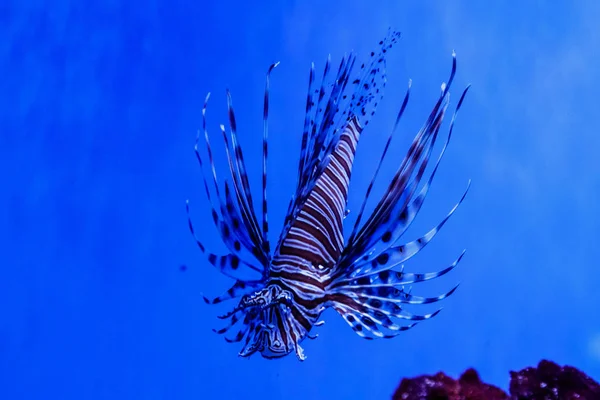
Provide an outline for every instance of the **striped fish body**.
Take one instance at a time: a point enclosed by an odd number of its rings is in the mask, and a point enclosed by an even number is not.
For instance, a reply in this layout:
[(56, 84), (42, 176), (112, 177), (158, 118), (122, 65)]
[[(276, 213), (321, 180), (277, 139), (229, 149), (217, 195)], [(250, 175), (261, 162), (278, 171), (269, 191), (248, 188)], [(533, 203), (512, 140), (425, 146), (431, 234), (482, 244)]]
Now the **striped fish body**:
[[(235, 118), (231, 98), (228, 93), (230, 135), (221, 124), (232, 184), (225, 183), (223, 192), (219, 185), (206, 126), (206, 99), (202, 114), (205, 140), (212, 174), (212, 192), (207, 176), (203, 175), (206, 192), (211, 204), (213, 221), (230, 253), (220, 256), (208, 252), (195, 234), (187, 206), (189, 227), (198, 247), (212, 265), (236, 282), (222, 295), (205, 301), (212, 305), (239, 298), (238, 304), (229, 312), (218, 318), (229, 321), (225, 327), (214, 330), (230, 342), (243, 344), (239, 355), (245, 357), (258, 353), (267, 358), (278, 358), (293, 353), (301, 360), (306, 359), (301, 344), (307, 338), (314, 339), (313, 328), (322, 324), (319, 316), (328, 307), (335, 309), (358, 335), (367, 339), (390, 338), (439, 312), (421, 315), (409, 313), (404, 306), (433, 303), (448, 297), (456, 288), (435, 297), (428, 298), (411, 294), (404, 286), (437, 278), (451, 271), (460, 261), (462, 254), (448, 268), (432, 273), (406, 273), (402, 265), (429, 243), (464, 199), (466, 192), (445, 218), (422, 237), (402, 244), (398, 242), (421, 208), (450, 139), (456, 114), (462, 103), (467, 90), (459, 98), (444, 145), (432, 171), (427, 178), (425, 172), (449, 102), (449, 91), (456, 69), (456, 60), (454, 56), (451, 74), (430, 114), (416, 135), (404, 159), (371, 215), (361, 224), (363, 213), (373, 185), (409, 98), (410, 84), (349, 237), (345, 240), (343, 232), (351, 173), (358, 141), (382, 97), (386, 81), (385, 54), (399, 38), (399, 33), (391, 32), (380, 44), (380, 48), (353, 73), (357, 58), (352, 54), (342, 59), (337, 74), (331, 76), (330, 59), (326, 63), (320, 88), (314, 89), (314, 65), (310, 73), (297, 186), (288, 210), (280, 237), (272, 254), (267, 236), (268, 230), (266, 186), (269, 75), (277, 63), (271, 66), (267, 75), (264, 104), (262, 225), (256, 217), (241, 147), (237, 138)], [(196, 144), (196, 156), (202, 169), (204, 165), (198, 149), (199, 133)]]
[[(272, 260), (269, 277), (269, 285), (275, 285), (288, 294), (293, 301), (277, 306), (274, 310), (274, 316), (279, 332), (288, 332), (294, 337), (276, 341), (285, 346), (287, 351), (296, 350), (318, 320), (321, 313), (327, 305), (327, 285), (331, 283), (331, 274), (340, 259), (344, 246), (343, 223), (346, 207), (350, 177), (359, 136), (362, 130), (357, 119), (353, 117), (343, 131), (326, 167), (317, 180), (312, 190), (298, 211)], [(269, 340), (264, 347), (270, 357), (273, 353), (271, 349), (275, 341)], [(298, 356), (302, 357), (301, 349)]]

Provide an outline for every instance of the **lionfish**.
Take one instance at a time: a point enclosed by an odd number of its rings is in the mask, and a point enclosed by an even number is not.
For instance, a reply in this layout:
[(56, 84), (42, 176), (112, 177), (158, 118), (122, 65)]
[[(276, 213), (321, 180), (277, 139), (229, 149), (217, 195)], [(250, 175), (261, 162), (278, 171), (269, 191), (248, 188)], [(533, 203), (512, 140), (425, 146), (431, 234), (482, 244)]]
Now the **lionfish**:
[[(210, 305), (240, 297), (236, 307), (219, 318), (229, 320), (226, 326), (213, 332), (224, 335), (227, 342), (244, 342), (239, 356), (246, 357), (258, 352), (265, 358), (279, 358), (294, 352), (301, 362), (306, 359), (301, 343), (306, 338), (314, 339), (313, 328), (323, 324), (319, 315), (329, 307), (335, 309), (357, 334), (367, 339), (390, 338), (437, 314), (441, 309), (426, 315), (414, 314), (404, 309), (406, 304), (426, 304), (440, 301), (453, 293), (459, 285), (436, 297), (422, 297), (413, 294), (404, 286), (434, 279), (450, 272), (460, 261), (465, 251), (449, 266), (437, 272), (413, 273), (403, 271), (403, 264), (429, 243), (465, 198), (468, 186), (461, 198), (442, 221), (422, 237), (403, 244), (397, 243), (420, 210), (450, 139), (455, 118), (469, 87), (464, 90), (456, 106), (441, 153), (427, 180), (423, 179), (449, 103), (449, 92), (456, 70), (456, 56), (454, 52), (450, 76), (427, 119), (418, 132), (383, 196), (365, 223), (360, 224), (374, 182), (409, 99), (411, 81), (349, 237), (345, 241), (343, 231), (351, 172), (358, 140), (382, 98), (386, 81), (385, 56), (401, 35), (391, 31), (379, 44), (379, 52), (371, 52), (369, 61), (360, 65), (355, 74), (356, 56), (352, 53), (343, 57), (335, 77), (331, 79), (331, 58), (327, 58), (319, 90), (315, 90), (314, 62), (310, 72), (296, 190), (289, 205), (281, 235), (272, 254), (268, 237), (267, 200), (267, 175), (269, 92), (270, 74), (279, 63), (273, 63), (267, 71), (264, 99), (262, 163), (262, 222), (257, 221), (242, 149), (238, 141), (236, 121), (230, 94), (227, 90), (229, 133), (221, 126), (232, 183), (219, 186), (206, 125), (206, 109), (210, 93), (206, 97), (202, 111), (203, 127), (215, 198), (209, 189), (209, 179), (203, 171), (204, 186), (212, 209), (212, 218), (230, 254), (222, 255), (211, 254), (195, 235), (190, 216), (189, 201), (186, 202), (189, 228), (199, 248), (212, 265), (235, 282), (224, 294), (213, 299), (203, 298)], [(202, 170), (204, 165), (198, 149), (199, 130), (194, 151)], [(425, 184), (417, 190), (421, 180)]]

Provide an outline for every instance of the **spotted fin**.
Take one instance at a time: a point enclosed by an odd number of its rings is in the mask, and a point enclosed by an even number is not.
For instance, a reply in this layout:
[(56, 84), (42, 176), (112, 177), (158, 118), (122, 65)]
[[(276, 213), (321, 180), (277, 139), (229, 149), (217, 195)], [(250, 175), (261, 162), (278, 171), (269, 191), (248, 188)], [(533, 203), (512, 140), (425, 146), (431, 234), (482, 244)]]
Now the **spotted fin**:
[(411, 258), (423, 249), (435, 236), (454, 213), (465, 198), (469, 188), (470, 182), (462, 197), (441, 222), (424, 235), (417, 239), (402, 245), (391, 247), (375, 256), (366, 256), (360, 259), (360, 262), (357, 262), (350, 276), (354, 277), (364, 275), (368, 273), (387, 270), (398, 266)]
[[(457, 289), (458, 285), (454, 286), (451, 290), (434, 297), (424, 297), (412, 294), (405, 290), (404, 286), (427, 281), (443, 276), (453, 270), (464, 256), (464, 252), (448, 267), (440, 271), (428, 273), (408, 273), (388, 270), (369, 273), (357, 278), (351, 278), (333, 283), (327, 290), (329, 305), (338, 312), (357, 334), (367, 339), (380, 338), (390, 338), (405, 330), (412, 328), (417, 322), (432, 318), (439, 313), (439, 309), (429, 314), (419, 315), (413, 314), (402, 309), (401, 304), (407, 304), (418, 305), (438, 302), (448, 297)], [(402, 325), (403, 321), (408, 321), (409, 325)]]
[[(468, 89), (468, 86), (463, 93), (457, 105), (450, 124), (448, 135), (434, 168), (430, 175), (428, 180), (416, 196), (411, 196), (410, 201), (405, 205), (399, 202), (402, 206), (397, 208), (388, 222), (380, 227), (377, 234), (372, 235), (379, 240), (373, 240), (365, 246), (369, 249), (363, 252), (362, 257), (355, 259), (351, 268), (355, 268), (359, 269), (367, 262), (371, 262), (386, 253), (392, 246), (401, 253), (408, 254), (404, 251), (410, 248), (419, 250), (429, 242), (453, 214), (465, 198), (469, 188), (470, 182), (458, 203), (453, 208), (449, 214), (435, 227), (423, 237), (401, 246), (397, 246), (396, 243), (406, 231), (415, 218), (422, 206), (450, 140), (455, 119)], [(358, 251), (354, 252), (355, 257)]]
[(343, 133), (350, 121), (354, 120), (360, 131), (366, 126), (375, 112), (377, 106), (382, 97), (386, 82), (385, 61), (385, 54), (397, 41), (401, 34), (390, 31), (387, 37), (380, 42), (380, 51), (371, 53), (369, 62), (362, 64), (356, 73), (351, 72), (356, 63), (356, 56), (352, 53), (342, 59), (337, 73), (333, 79), (330, 77), (331, 65), (330, 58), (326, 63), (320, 88), (314, 91), (314, 64), (311, 69), (309, 80), (309, 91), (307, 97), (306, 112), (300, 157), (297, 188), (289, 207), (280, 239), (284, 238), (314, 187), (317, 181), (326, 169)]

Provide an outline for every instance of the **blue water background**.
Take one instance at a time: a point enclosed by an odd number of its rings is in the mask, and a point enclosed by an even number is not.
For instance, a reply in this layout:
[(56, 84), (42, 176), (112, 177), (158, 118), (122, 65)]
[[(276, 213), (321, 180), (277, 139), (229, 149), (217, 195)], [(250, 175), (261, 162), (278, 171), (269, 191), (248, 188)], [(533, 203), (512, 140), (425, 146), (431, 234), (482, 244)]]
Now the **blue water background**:
[[(1, 277), (0, 282), (0, 393), (1, 399), (388, 399), (401, 378), (442, 370), (455, 377), (468, 367), (476, 367), (485, 381), (507, 388), (509, 371), (536, 364), (542, 358), (575, 365), (600, 380), (600, 247), (598, 243), (600, 179), (598, 97), (600, 90), (600, 4), (596, 1), (556, 2), (450, 1), (177, 1), (4, 1), (0, 5), (0, 162), (2, 177), (0, 204)], [(350, 197), (350, 222), (358, 209), (410, 77), (414, 95), (374, 193), (380, 196), (448, 76), (453, 48), (459, 57), (452, 104), (467, 84), (473, 85), (458, 119), (453, 139), (423, 210), (405, 238), (412, 240), (427, 231), (451, 209), (471, 178), (474, 182), (466, 201), (434, 241), (406, 266), (407, 270), (425, 272), (445, 268), (467, 247), (467, 253), (458, 269), (436, 282), (415, 286), (412, 292), (431, 296), (462, 282), (460, 289), (443, 303), (443, 313), (392, 340), (366, 341), (358, 337), (333, 310), (326, 312), (318, 340), (303, 343), (308, 360), (300, 364), (294, 355), (275, 361), (238, 358), (239, 346), (228, 344), (211, 331), (228, 307), (206, 307), (200, 294), (217, 295), (231, 283), (204, 262), (187, 229), (185, 202), (188, 197), (200, 237), (217, 253), (224, 250), (213, 226), (193, 150), (194, 137), (201, 124), (201, 106), (207, 91), (213, 92), (207, 116), (222, 173), (226, 173), (218, 124), (227, 122), (225, 88), (231, 88), (254, 195), (259, 197), (263, 78), (270, 62), (282, 61), (272, 76), (269, 183), (272, 240), (276, 240), (295, 183), (309, 64), (314, 61), (319, 72), (329, 52), (334, 62), (351, 49), (366, 57), (391, 25), (403, 32), (402, 41), (389, 55), (389, 81), (386, 96), (359, 146)]]

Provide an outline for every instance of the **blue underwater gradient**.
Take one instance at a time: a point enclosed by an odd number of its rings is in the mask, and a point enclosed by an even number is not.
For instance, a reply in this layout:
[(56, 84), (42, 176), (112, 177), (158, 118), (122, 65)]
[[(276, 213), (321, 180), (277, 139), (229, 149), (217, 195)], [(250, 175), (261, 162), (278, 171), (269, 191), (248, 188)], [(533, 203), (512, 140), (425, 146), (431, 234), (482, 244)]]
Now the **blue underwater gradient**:
[[(600, 129), (597, 108), (599, 90), (600, 6), (597, 1), (560, 2), (446, 1), (162, 1), (3, 1), (0, 5), (0, 126), (2, 275), (0, 289), (0, 399), (389, 399), (401, 377), (440, 371), (456, 376), (468, 367), (476, 367), (485, 381), (507, 388), (510, 370), (536, 364), (542, 357), (573, 365), (600, 379), (599, 259)], [(452, 103), (467, 84), (473, 84), (459, 116), (450, 146), (419, 217), (406, 236), (411, 241), (437, 223), (459, 198), (469, 178), (474, 181), (466, 200), (432, 243), (406, 265), (407, 270), (425, 272), (445, 268), (467, 247), (466, 257), (454, 272), (434, 282), (414, 286), (413, 292), (431, 296), (462, 282), (458, 292), (442, 302), (443, 312), (393, 340), (366, 341), (358, 337), (334, 311), (326, 311), (318, 340), (303, 343), (308, 360), (300, 364), (293, 354), (281, 360), (239, 359), (239, 346), (228, 344), (210, 330), (229, 306), (209, 307), (201, 295), (216, 296), (231, 283), (203, 260), (188, 231), (185, 210), (187, 197), (201, 238), (216, 253), (224, 249), (213, 227), (192, 148), (204, 96), (213, 91), (207, 119), (215, 142), (220, 142), (218, 124), (226, 122), (225, 88), (230, 87), (237, 112), (239, 133), (256, 198), (259, 194), (263, 78), (271, 61), (282, 61), (273, 73), (269, 164), (271, 240), (276, 240), (295, 183), (308, 71), (312, 60), (320, 71), (329, 52), (335, 61), (354, 48), (362, 58), (385, 34), (389, 25), (404, 32), (389, 58), (389, 82), (385, 98), (360, 142), (350, 194), (350, 222), (358, 209), (409, 80), (414, 79), (411, 101), (374, 193), (380, 196), (433, 103), (450, 70), (452, 49), (459, 58)], [(221, 144), (215, 145), (221, 170), (225, 172)]]

